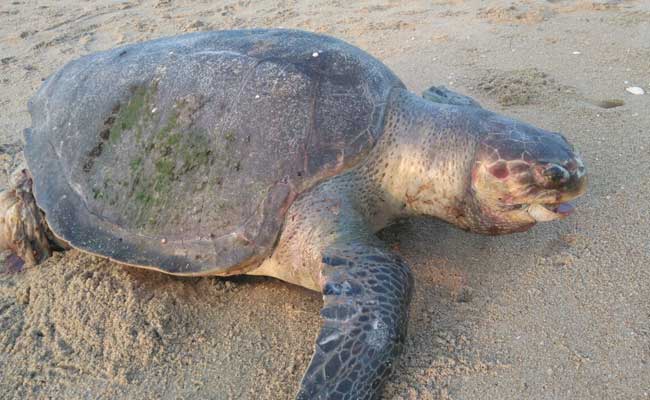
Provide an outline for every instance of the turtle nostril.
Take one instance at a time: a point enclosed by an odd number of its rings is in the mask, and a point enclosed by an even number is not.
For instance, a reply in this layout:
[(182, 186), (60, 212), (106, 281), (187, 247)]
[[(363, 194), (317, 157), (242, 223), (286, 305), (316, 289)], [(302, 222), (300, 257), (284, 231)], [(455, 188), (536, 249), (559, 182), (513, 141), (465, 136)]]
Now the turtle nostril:
[(575, 170), (574, 172), (577, 177), (580, 178), (586, 174), (586, 170), (584, 164), (581, 159), (580, 157), (576, 156), (574, 161), (576, 166)]
[(566, 183), (570, 178), (570, 173), (565, 168), (557, 164), (553, 164), (544, 169), (543, 173), (542, 173), (546, 180), (555, 185)]

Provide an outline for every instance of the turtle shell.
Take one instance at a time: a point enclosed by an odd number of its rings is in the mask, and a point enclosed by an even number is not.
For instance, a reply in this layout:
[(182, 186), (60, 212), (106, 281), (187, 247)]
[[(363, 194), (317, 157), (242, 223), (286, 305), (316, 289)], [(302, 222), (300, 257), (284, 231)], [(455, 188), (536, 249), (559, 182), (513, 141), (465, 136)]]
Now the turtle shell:
[(234, 274), (250, 269), (270, 254), (280, 232), (286, 212), (296, 196), (326, 178), (340, 173), (361, 161), (382, 135), (384, 109), (392, 88), (404, 86), (386, 66), (363, 51), (331, 37), (293, 30), (241, 30), (199, 33), (165, 38), (92, 54), (71, 62), (46, 80), (29, 104), (33, 128), (25, 130), (26, 142), (25, 155), (34, 180), (34, 194), (54, 234), (72, 246), (124, 263), (181, 275)]

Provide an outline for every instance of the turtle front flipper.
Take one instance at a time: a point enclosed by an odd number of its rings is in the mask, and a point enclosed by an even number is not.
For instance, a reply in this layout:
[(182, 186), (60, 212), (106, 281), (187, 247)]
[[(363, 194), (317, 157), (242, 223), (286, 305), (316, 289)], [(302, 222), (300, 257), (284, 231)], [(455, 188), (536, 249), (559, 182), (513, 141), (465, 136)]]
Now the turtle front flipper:
[(431, 87), (422, 92), (422, 97), (426, 100), (436, 103), (455, 105), (482, 108), (478, 102), (468, 96), (463, 95), (448, 89), (444, 86), (431, 86)]
[(376, 222), (381, 219), (368, 204), (380, 204), (387, 206), (364, 173), (354, 170), (348, 173), (330, 178), (297, 198), (288, 211), (282, 233), (272, 257), (248, 274), (272, 276), (322, 293), (324, 302), (321, 314), (323, 320), (311, 362), (303, 377), (297, 400), (374, 399), (378, 397), (405, 338), (409, 305), (413, 283), (409, 268), (401, 258), (387, 249), (386, 245), (373, 234), (382, 224)]
[(321, 282), (324, 304), (321, 313), (323, 324), (316, 342), (314, 355), (301, 383), (298, 399), (373, 399), (378, 398), (385, 379), (390, 372), (396, 357), (400, 352), (406, 333), (408, 307), (413, 283), (409, 267), (396, 255), (382, 248), (362, 243), (350, 243), (340, 246), (331, 246), (322, 253)]

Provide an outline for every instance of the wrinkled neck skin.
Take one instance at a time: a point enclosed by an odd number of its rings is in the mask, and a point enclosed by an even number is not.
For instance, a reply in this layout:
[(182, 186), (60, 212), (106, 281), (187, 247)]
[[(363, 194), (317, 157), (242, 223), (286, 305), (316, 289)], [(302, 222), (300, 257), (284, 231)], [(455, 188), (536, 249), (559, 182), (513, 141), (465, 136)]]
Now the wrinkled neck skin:
[(468, 196), (471, 185), (471, 173), (480, 139), (480, 124), (475, 108), (436, 103), (425, 100), (406, 90), (396, 90), (387, 109), (384, 135), (366, 162), (353, 172), (358, 176), (359, 187), (351, 195), (358, 210), (364, 215), (375, 232), (397, 219), (412, 216), (425, 215), (438, 218), (463, 228), (467, 228), (466, 218), (475, 206)]
[(436, 217), (463, 228), (469, 228), (466, 218), (471, 218), (474, 203), (471, 199), (471, 172), (479, 142), (481, 113), (474, 108), (434, 103), (423, 99), (401, 88), (393, 93), (387, 107), (382, 137), (362, 164), (345, 173), (330, 178), (298, 197), (287, 212), (284, 228), (273, 255), (247, 274), (272, 276), (316, 291), (322, 290), (321, 261), (324, 253), (335, 253), (355, 244), (379, 249), (384, 246), (373, 234), (397, 219), (410, 216), (425, 215)]

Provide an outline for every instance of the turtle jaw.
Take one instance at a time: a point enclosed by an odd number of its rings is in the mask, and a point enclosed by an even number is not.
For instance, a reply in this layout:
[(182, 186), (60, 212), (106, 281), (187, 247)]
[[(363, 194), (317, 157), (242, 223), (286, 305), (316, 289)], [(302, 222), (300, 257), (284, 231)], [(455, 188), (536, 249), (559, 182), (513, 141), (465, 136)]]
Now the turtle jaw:
[(524, 181), (512, 180), (509, 185), (501, 185), (487, 174), (485, 168), (481, 168), (475, 175), (474, 184), (471, 193), (473, 198), (466, 204), (474, 204), (475, 212), (470, 213), (472, 216), (466, 229), (479, 233), (500, 234), (525, 231), (537, 223), (564, 219), (573, 214), (575, 208), (572, 202), (586, 192), (587, 184), (586, 173), (572, 174), (568, 182), (554, 189), (540, 187), (533, 179), (524, 179)]
[[(587, 176), (584, 172), (584, 166), (573, 172), (572, 170), (564, 191), (557, 191), (554, 195), (544, 196), (550, 200), (541, 202), (535, 201), (528, 205), (527, 210), (529, 215), (537, 222), (545, 222), (559, 219), (563, 219), (573, 214), (575, 208), (571, 201), (577, 198), (586, 192), (587, 184)], [(582, 166), (581, 160), (576, 156), (577, 163)]]
[(528, 214), (537, 222), (546, 222), (566, 218), (574, 212), (575, 208), (571, 203), (545, 204), (538, 203), (528, 205), (527, 210)]

